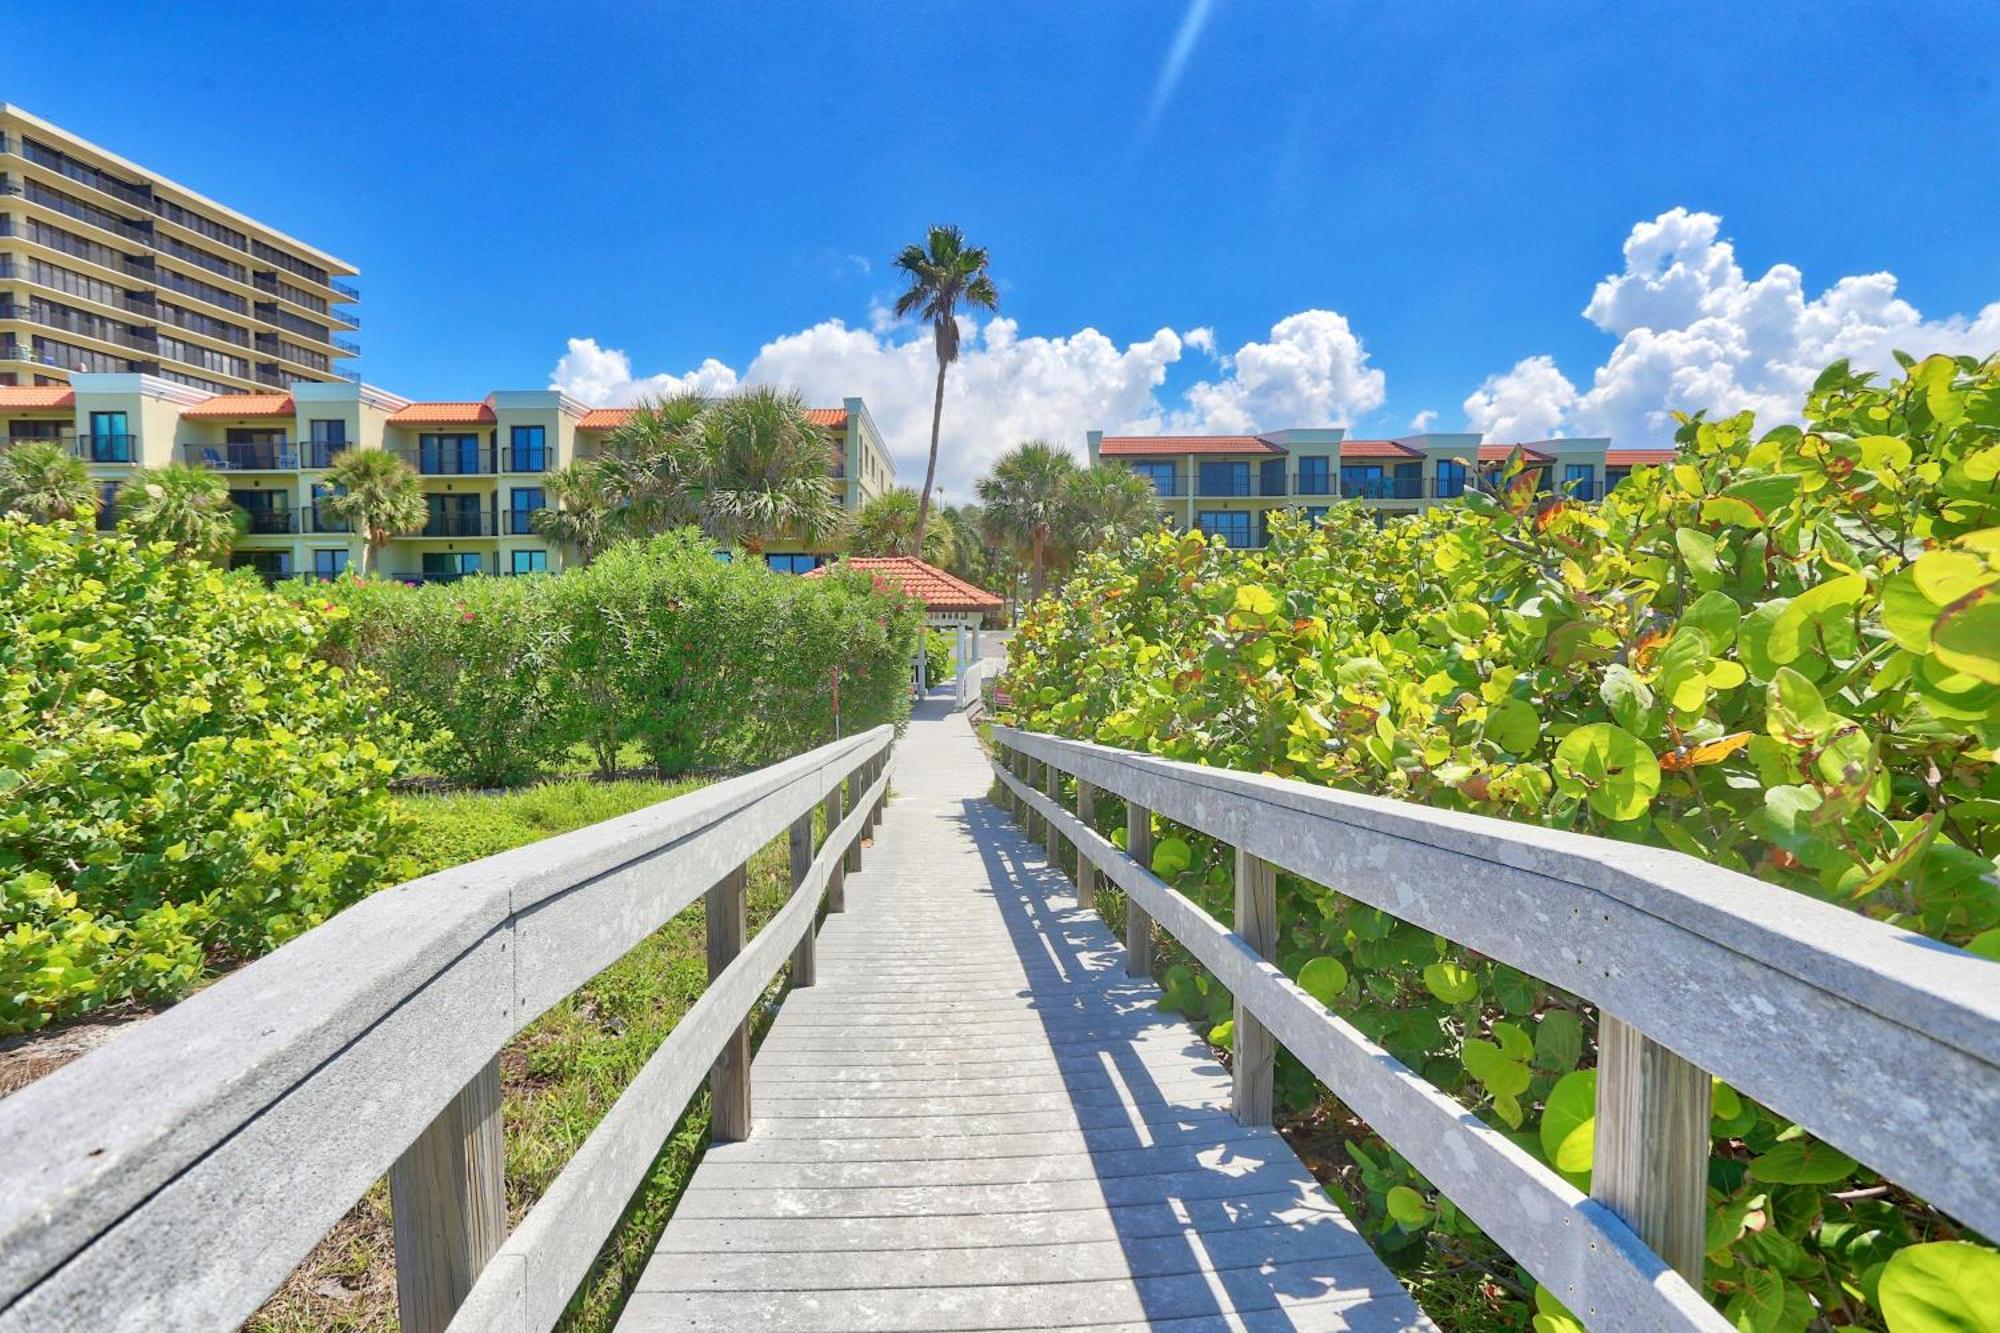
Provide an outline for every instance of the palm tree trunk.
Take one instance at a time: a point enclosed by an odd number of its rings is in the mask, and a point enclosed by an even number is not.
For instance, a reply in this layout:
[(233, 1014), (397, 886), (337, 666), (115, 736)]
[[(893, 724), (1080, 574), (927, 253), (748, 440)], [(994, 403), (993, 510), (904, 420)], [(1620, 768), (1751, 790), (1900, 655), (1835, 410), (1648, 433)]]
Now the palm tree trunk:
[(915, 553), (921, 557), (938, 457), (943, 396), (948, 363), (940, 355), (936, 382), (928, 464), (924, 483), (920, 496), (913, 543)]

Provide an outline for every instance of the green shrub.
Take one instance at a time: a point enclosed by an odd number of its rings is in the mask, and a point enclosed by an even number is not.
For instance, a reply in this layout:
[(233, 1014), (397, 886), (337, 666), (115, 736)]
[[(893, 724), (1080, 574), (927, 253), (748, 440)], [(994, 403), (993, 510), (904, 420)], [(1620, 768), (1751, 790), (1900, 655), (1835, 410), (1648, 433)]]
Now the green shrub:
[[(2000, 364), (1932, 357), (1887, 386), (1834, 365), (1805, 404), (1807, 425), (1753, 435), (1750, 417), (1686, 421), (1672, 465), (1637, 471), (1598, 505), (1544, 500), (1520, 482), (1379, 529), (1356, 506), (1338, 507), (1321, 528), (1279, 521), (1268, 551), (1240, 554), (1168, 534), (1089, 562), (1061, 596), (1036, 605), (1011, 646), (1009, 677), (1020, 724), (1167, 755), (1674, 848), (1974, 951), (2000, 957), (2000, 768)], [(1572, 996), (1333, 891), (1282, 876), (1280, 964), (1391, 1053), (1511, 1132), (1573, 1180), (1588, 1183), (1589, 1139), (1563, 1108), (1590, 1109), (1595, 1015)], [(1881, 1327), (1872, 1278), (1898, 1247), (1957, 1235), (1949, 1221), (1828, 1149), (1805, 1176), (1783, 1165), (1812, 1141), (1785, 1119), (1717, 1085), (1709, 1270), (1710, 1295), (1744, 1328), (1802, 1330), (1810, 1320)], [(1380, 1245), (1405, 1248), (1438, 1231), (1461, 1250), (1484, 1239), (1384, 1144), (1353, 1147)], [(1226, 921), (1230, 897), (1222, 847), (1182, 831), (1160, 841), (1154, 867)], [(1219, 1024), (1229, 996), (1211, 979), (1188, 967), (1165, 977), (1172, 1004)], [(1314, 1098), (1312, 1081), (1291, 1064), (1280, 1085), (1295, 1106)]]
[(162, 1000), (187, 992), (210, 965), (252, 957), (315, 925), (378, 885), (402, 830), (386, 789), (408, 738), (381, 713), (381, 688), (320, 659), (326, 631), (344, 612), (269, 593), (257, 581), (77, 525), (38, 526), (0, 518), (0, 900), (0, 1033), (25, 1030), (125, 999)]
[(956, 635), (953, 631), (932, 629), (926, 631), (925, 642), (926, 678), (929, 683), (935, 685), (950, 681), (955, 674), (956, 654)]
[(397, 803), (413, 824), (404, 853), (393, 873), (399, 883), (617, 817), (682, 794), (698, 784), (673, 784), (635, 780), (605, 783), (574, 780), (537, 785), (503, 793), (463, 793), (404, 796)]

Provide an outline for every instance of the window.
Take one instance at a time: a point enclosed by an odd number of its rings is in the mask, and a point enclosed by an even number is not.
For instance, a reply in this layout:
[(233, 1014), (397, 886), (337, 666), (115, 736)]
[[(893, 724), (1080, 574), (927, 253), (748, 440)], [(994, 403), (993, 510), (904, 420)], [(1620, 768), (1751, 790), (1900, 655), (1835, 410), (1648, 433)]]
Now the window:
[(324, 581), (329, 581), (336, 578), (347, 570), (349, 563), (349, 552), (344, 548), (322, 548), (312, 550), (314, 578)]
[(1436, 493), (1438, 498), (1456, 498), (1463, 495), (1467, 482), (1467, 468), (1463, 460), (1445, 459), (1438, 462), (1436, 470)]
[(428, 552), (423, 554), (421, 561), (421, 570), (424, 578), (447, 580), (482, 572), (483, 567), (480, 554), (469, 552)]
[(544, 426), (512, 426), (506, 470), (518, 472), (541, 472), (547, 470), (548, 463), (545, 430)]
[(1133, 472), (1149, 480), (1153, 485), (1158, 496), (1169, 497), (1177, 494), (1176, 486), (1175, 465), (1169, 460), (1134, 461), (1130, 466)]
[(475, 474), (482, 471), (478, 436), (474, 434), (424, 434), (419, 436), (419, 472), (430, 475), (452, 475)]
[(230, 556), (230, 569), (247, 568), (256, 570), (267, 582), (273, 582), (291, 576), (291, 554), (286, 551), (237, 551)]
[(95, 525), (99, 531), (110, 531), (116, 527), (119, 483), (103, 483), (99, 489), (98, 506)]
[(1423, 490), (1422, 463), (1417, 461), (1395, 463), (1392, 490), (1393, 497), (1401, 499), (1412, 499), (1421, 498)]
[(1198, 485), (1200, 494), (1206, 496), (1246, 496), (1250, 494), (1250, 464), (1246, 462), (1201, 462), (1198, 466)]
[(1341, 465), (1341, 495), (1345, 498), (1384, 498), (1389, 490), (1381, 464), (1345, 464)]
[(1594, 492), (1595, 468), (1593, 464), (1565, 464), (1563, 478), (1563, 490), (1577, 499), (1588, 500), (1595, 498)]
[(342, 419), (316, 419), (309, 423), (310, 439), (311, 443), (305, 465), (314, 468), (330, 467), (335, 457), (347, 447), (346, 422)]
[(522, 575), (548, 571), (548, 551), (539, 549), (524, 549), (511, 552), (511, 574)]
[(1624, 466), (1607, 466), (1605, 470), (1605, 491), (1608, 493), (1629, 477), (1632, 468)]
[(800, 553), (782, 554), (767, 553), (765, 559), (768, 567), (779, 572), (798, 574), (807, 573), (824, 563), (825, 557), (817, 555)]
[(1298, 493), (1302, 495), (1326, 495), (1330, 493), (1330, 460), (1324, 456), (1306, 456), (1298, 459)]
[(90, 417), (90, 462), (132, 462), (132, 438), (129, 433), (127, 413), (121, 411), (113, 412), (91, 412)]
[(1260, 466), (1259, 493), (1265, 496), (1283, 496), (1286, 492), (1285, 459), (1281, 457), (1264, 461)]
[(1199, 531), (1211, 536), (1220, 535), (1230, 547), (1244, 549), (1252, 547), (1252, 517), (1249, 511), (1200, 511), (1196, 517)]
[(1307, 506), (1303, 511), (1303, 516), (1306, 522), (1315, 526), (1323, 522), (1329, 510), (1327, 506)]
[(431, 537), (463, 537), (491, 535), (491, 525), (479, 507), (479, 496), (471, 494), (429, 494), (425, 497), (429, 512), (427, 521), (420, 535)]
[(544, 488), (540, 487), (515, 487), (510, 490), (510, 501), (507, 532), (514, 535), (528, 535), (534, 532), (532, 520), (533, 514), (547, 507)]

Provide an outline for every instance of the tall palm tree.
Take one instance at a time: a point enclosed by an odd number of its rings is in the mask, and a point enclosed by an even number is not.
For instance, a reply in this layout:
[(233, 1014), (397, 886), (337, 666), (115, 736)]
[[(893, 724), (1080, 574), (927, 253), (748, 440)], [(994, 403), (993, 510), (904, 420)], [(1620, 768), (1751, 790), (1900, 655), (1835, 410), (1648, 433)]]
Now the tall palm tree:
[(848, 518), (829, 480), (831, 457), (826, 433), (809, 419), (798, 394), (764, 386), (741, 391), (712, 405), (700, 418), (699, 435), (705, 456), (705, 486), (701, 501), (701, 526), (712, 538), (740, 543), (760, 555), (768, 538), (783, 536), (817, 544), (842, 534)]
[(957, 506), (945, 505), (938, 510), (938, 526), (950, 536), (951, 553), (943, 568), (981, 587), (992, 588), (997, 580), (996, 551), (988, 544), (978, 506), (969, 504)]
[(96, 506), (96, 491), (84, 462), (55, 440), (23, 442), (0, 452), (0, 512), (22, 513), (31, 520), (42, 523), (74, 519), (92, 513)]
[(394, 538), (422, 529), (428, 517), (428, 507), (418, 474), (399, 458), (383, 449), (351, 449), (343, 451), (329, 470), (325, 481), (334, 491), (320, 503), (333, 518), (348, 523), (364, 540), (364, 572), (374, 570), (381, 552)]
[(1051, 557), (1059, 555), (1063, 524), (1070, 505), (1070, 482), (1078, 469), (1069, 453), (1042, 440), (1023, 442), (996, 462), (990, 474), (976, 483), (987, 531), (995, 538), (1011, 544), (1026, 555), (1029, 567), (1031, 596), (1039, 597), (1044, 590)]
[(1109, 546), (1116, 546), (1157, 526), (1164, 513), (1154, 484), (1129, 468), (1111, 464), (1101, 464), (1074, 472), (1068, 483), (1068, 505), (1063, 520), (1063, 544), (1072, 554)]
[(237, 535), (247, 524), (247, 517), (232, 502), (226, 480), (213, 470), (172, 463), (161, 469), (141, 469), (120, 491), (118, 528), (144, 543), (169, 542), (184, 556), (220, 563), (227, 557)]
[(582, 563), (587, 565), (626, 529), (625, 512), (616, 499), (601, 460), (578, 461), (546, 476), (545, 487), (559, 507), (536, 510), (529, 519), (535, 532), (549, 540), (577, 548)]
[(929, 228), (925, 245), (906, 245), (893, 262), (909, 281), (909, 287), (898, 297), (892, 310), (899, 319), (917, 313), (931, 323), (938, 365), (927, 471), (919, 500), (914, 545), (922, 549), (937, 466), (947, 367), (958, 358), (960, 341), (957, 316), (960, 305), (996, 310), (999, 299), (990, 275), (988, 250), (966, 244), (963, 232), (956, 226), (934, 225)]
[[(855, 516), (848, 547), (851, 553), (864, 556), (910, 555), (918, 554), (915, 535), (919, 497), (909, 488), (896, 488), (867, 501)], [(938, 523), (926, 529), (922, 558), (933, 565), (948, 568), (956, 558), (956, 532), (944, 519), (947, 510), (941, 510)]]
[(628, 421), (607, 436), (604, 454), (594, 462), (607, 500), (624, 514), (621, 521), (635, 532), (658, 532), (699, 522), (710, 462), (702, 427), (711, 405), (706, 398), (690, 392), (640, 403)]

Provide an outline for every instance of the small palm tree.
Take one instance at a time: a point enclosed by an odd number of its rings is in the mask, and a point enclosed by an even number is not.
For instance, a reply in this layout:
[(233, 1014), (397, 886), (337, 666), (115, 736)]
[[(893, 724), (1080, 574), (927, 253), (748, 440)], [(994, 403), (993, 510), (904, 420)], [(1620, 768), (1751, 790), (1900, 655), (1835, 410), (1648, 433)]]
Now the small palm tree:
[(701, 527), (716, 540), (741, 543), (750, 552), (761, 554), (767, 540), (781, 535), (811, 543), (827, 542), (843, 533), (847, 515), (829, 482), (830, 458), (826, 433), (809, 419), (797, 394), (759, 386), (714, 403), (699, 419), (699, 436), (706, 459), (706, 484), (701, 503)]
[(607, 438), (603, 457), (593, 461), (608, 504), (624, 512), (623, 523), (635, 532), (659, 532), (699, 522), (711, 463), (702, 429), (711, 404), (699, 394), (686, 393), (639, 404), (630, 419)]
[(1072, 456), (1055, 446), (1039, 440), (1025, 442), (1003, 456), (975, 486), (983, 507), (983, 520), (989, 534), (1023, 552), (1028, 558), (1031, 595), (1038, 597), (1044, 592), (1051, 557), (1059, 555), (1064, 522), (1070, 511), (1070, 483), (1077, 470)]
[(118, 528), (144, 543), (168, 542), (183, 556), (220, 563), (227, 557), (237, 535), (247, 524), (247, 517), (232, 503), (226, 480), (214, 471), (180, 464), (172, 464), (160, 469), (141, 469), (120, 491)]
[(349, 524), (364, 539), (364, 573), (375, 569), (381, 551), (395, 538), (421, 529), (428, 519), (428, 507), (418, 474), (399, 458), (381, 449), (351, 449), (343, 451), (327, 473), (326, 482), (334, 491), (321, 502), (332, 518)]
[(558, 507), (535, 511), (530, 520), (535, 532), (549, 540), (575, 548), (586, 565), (623, 532), (625, 511), (619, 507), (600, 461), (575, 462), (547, 476), (545, 486)]
[(78, 518), (95, 511), (97, 493), (84, 463), (56, 441), (30, 441), (0, 451), (0, 512), (22, 513), (34, 522), (44, 523)]
[(929, 228), (925, 245), (908, 244), (893, 262), (910, 282), (892, 308), (899, 319), (917, 313), (931, 323), (938, 366), (927, 470), (919, 501), (915, 529), (915, 547), (922, 549), (938, 461), (942, 409), (947, 367), (958, 358), (960, 341), (957, 318), (960, 305), (997, 310), (998, 295), (989, 273), (988, 250), (967, 245), (962, 231), (957, 226), (935, 225)]
[[(917, 555), (915, 532), (919, 499), (915, 492), (906, 488), (896, 488), (866, 502), (855, 516), (849, 547), (852, 554), (865, 556)], [(922, 559), (941, 567), (949, 567), (956, 558), (956, 531), (946, 519), (947, 510), (940, 510), (939, 521), (925, 531)]]
[(1159, 525), (1163, 512), (1154, 483), (1123, 466), (1102, 464), (1075, 472), (1068, 482), (1068, 506), (1063, 521), (1063, 545), (1074, 554), (1109, 546), (1116, 546)]

